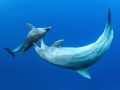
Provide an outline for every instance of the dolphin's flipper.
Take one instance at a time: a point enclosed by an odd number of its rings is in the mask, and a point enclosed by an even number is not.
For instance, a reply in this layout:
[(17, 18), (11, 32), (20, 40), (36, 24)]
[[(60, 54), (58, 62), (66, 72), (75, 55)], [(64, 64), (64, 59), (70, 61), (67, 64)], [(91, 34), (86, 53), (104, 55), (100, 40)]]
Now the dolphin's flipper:
[(23, 51), (24, 51), (26, 47), (24, 47), (24, 48), (20, 53), (19, 55), (21, 55)]
[(3, 48), (9, 52), (7, 53), (10, 53), (14, 58), (14, 52), (7, 48)]
[(28, 23), (24, 24), (31, 30), (35, 28), (34, 26)]
[(64, 43), (64, 40), (59, 40), (57, 41), (51, 46), (54, 47), (58, 48), (63, 41)]
[(81, 75), (87, 78), (91, 79), (91, 77), (88, 71), (89, 67), (87, 68), (76, 70), (75, 71)]

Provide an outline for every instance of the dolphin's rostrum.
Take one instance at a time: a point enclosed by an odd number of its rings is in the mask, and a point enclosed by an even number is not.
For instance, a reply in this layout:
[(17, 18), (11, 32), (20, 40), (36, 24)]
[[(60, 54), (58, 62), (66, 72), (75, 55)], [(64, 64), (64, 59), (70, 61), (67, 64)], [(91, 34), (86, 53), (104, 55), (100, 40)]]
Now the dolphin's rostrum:
[(111, 23), (111, 17), (110, 10), (109, 8), (108, 15), (108, 21), (104, 30), (103, 34), (99, 37), (97, 41), (89, 45), (82, 47), (76, 47), (78, 48), (70, 47), (59, 47), (60, 45), (64, 40), (59, 40), (54, 43), (51, 47), (46, 46), (41, 38), (41, 48), (39, 47), (34, 43), (33, 42), (35, 50), (39, 56), (48, 62), (55, 65), (66, 68), (71, 69), (75, 71), (83, 76), (87, 78), (91, 78), (91, 77), (88, 72), (88, 69), (102, 57), (106, 52), (110, 46), (111, 43), (113, 38), (113, 31)]
[(14, 57), (14, 52), (21, 52), (22, 54), (22, 52), (27, 50), (32, 47), (33, 43), (34, 42), (38, 41), (40, 39), (45, 36), (46, 32), (50, 30), (51, 28), (52, 27), (40, 28), (36, 28), (32, 25), (28, 23), (24, 25), (26, 25), (31, 31), (29, 32), (24, 42), (18, 47), (13, 50), (7, 49), (9, 48), (3, 48), (6, 50)]

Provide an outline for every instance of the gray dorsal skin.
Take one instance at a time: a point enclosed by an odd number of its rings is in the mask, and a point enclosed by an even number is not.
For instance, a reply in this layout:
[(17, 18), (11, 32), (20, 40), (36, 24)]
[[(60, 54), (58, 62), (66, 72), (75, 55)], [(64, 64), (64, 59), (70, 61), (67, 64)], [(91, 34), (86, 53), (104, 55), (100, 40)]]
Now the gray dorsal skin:
[(108, 15), (108, 21), (105, 27), (103, 34), (99, 37), (97, 41), (89, 45), (82, 47), (75, 47), (77, 48), (71, 47), (59, 47), (59, 44), (60, 46), (62, 40), (59, 40), (52, 45), (52, 47), (50, 47), (46, 46), (42, 40), (41, 41), (41, 48), (39, 47), (34, 43), (33, 42), (35, 50), (39, 56), (48, 62), (55, 65), (65, 68), (71, 69), (75, 71), (81, 75), (85, 77), (90, 79), (91, 77), (88, 72), (88, 69), (102, 57), (106, 52), (110, 46), (111, 43), (113, 38), (113, 31), (110, 18), (111, 17), (110, 13), (110, 9), (109, 8)]
[(6, 50), (14, 57), (14, 52), (22, 52), (20, 54), (25, 51), (32, 47), (33, 46), (33, 42), (35, 42), (42, 38), (43, 37), (44, 37), (47, 32), (48, 31), (52, 28), (51, 27), (41, 28), (36, 28), (32, 25), (28, 23), (24, 25), (26, 25), (30, 30), (31, 28), (31, 30), (28, 34), (24, 42), (18, 47), (13, 50), (7, 49), (9, 48), (3, 48)]

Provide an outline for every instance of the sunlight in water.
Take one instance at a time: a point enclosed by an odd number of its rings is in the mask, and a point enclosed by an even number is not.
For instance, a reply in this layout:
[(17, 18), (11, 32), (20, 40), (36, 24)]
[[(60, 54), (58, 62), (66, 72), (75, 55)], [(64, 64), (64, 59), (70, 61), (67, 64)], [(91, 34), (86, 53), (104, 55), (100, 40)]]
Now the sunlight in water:
[(11, 1), (15, 1), (13, 0), (0, 0), (0, 3)]
[(13, 3), (17, 0), (0, 0), (0, 3), (4, 5), (4, 3)]
[(9, 0), (0, 0), (0, 3), (8, 1)]

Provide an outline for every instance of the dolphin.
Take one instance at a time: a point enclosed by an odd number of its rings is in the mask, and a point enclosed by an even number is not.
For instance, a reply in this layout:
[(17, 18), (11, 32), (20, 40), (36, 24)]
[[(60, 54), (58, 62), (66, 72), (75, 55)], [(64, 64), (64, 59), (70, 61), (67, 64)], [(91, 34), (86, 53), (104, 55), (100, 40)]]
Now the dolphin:
[(106, 52), (110, 46), (111, 43), (113, 38), (113, 31), (111, 23), (111, 17), (110, 8), (108, 11), (108, 20), (103, 33), (102, 34), (98, 39), (97, 41), (93, 43), (86, 46), (80, 47), (60, 47), (61, 43), (65, 40), (62, 40), (64, 39), (56, 41), (51, 47), (46, 46), (41, 38), (41, 41), (40, 39), (41, 44), (41, 48), (39, 47), (33, 42), (35, 50), (39, 56), (45, 60), (46, 61), (54, 65), (59, 66), (65, 68), (71, 69), (83, 76), (87, 78), (91, 79), (91, 77), (88, 71), (88, 69), (100, 59)]
[(20, 54), (24, 51), (25, 51), (32, 47), (33, 46), (33, 42), (35, 42), (39, 40), (40, 39), (45, 36), (46, 32), (50, 30), (51, 28), (52, 27), (40, 28), (36, 28), (32, 25), (28, 23), (26, 24), (25, 24), (31, 31), (28, 33), (26, 38), (22, 44), (13, 50), (7, 49), (9, 48), (3, 48), (6, 50), (14, 57), (14, 52), (22, 52)]

